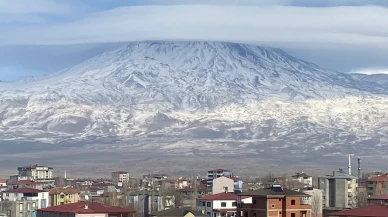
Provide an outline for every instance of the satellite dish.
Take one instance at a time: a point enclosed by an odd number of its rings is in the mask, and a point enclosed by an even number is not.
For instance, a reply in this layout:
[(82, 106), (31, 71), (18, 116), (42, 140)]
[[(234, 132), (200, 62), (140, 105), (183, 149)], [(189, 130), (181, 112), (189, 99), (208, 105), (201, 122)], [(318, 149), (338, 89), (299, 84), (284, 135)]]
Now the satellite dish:
[(89, 196), (87, 195), (85, 195), (85, 200), (88, 201), (89, 200)]

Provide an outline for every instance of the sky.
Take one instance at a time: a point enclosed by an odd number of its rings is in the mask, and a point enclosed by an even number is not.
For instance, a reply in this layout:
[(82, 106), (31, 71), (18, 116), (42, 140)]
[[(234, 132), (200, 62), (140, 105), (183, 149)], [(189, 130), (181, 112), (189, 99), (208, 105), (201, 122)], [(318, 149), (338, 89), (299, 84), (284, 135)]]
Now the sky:
[(279, 47), (300, 58), (314, 62), (326, 68), (343, 72), (388, 73), (388, 16), (388, 0), (0, 0), (0, 80), (14, 80), (24, 76), (43, 74), (53, 72), (70, 66), (106, 50), (112, 49), (121, 42), (145, 40), (204, 40), (229, 41)]

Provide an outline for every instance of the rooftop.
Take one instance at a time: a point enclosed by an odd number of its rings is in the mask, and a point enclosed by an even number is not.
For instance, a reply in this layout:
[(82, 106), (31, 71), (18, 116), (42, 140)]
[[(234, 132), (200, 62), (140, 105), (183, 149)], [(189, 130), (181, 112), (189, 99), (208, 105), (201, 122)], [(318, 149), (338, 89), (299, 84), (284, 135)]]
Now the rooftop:
[(247, 196), (289, 196), (307, 196), (307, 194), (289, 189), (284, 188), (275, 186), (273, 187), (267, 188), (251, 191), (241, 193), (238, 195)]
[(35, 185), (44, 184), (44, 182), (38, 182), (30, 180), (22, 180), (18, 181), (14, 181), (16, 182), (9, 183), (9, 185)]
[(379, 176), (373, 177), (367, 180), (367, 182), (388, 182), (388, 176), (383, 175)]
[(39, 167), (48, 167), (49, 169), (53, 169), (53, 167), (44, 166), (42, 165), (36, 164), (34, 165), (25, 166), (21, 167), (18, 167), (18, 170), (24, 170), (31, 169), (35, 169)]
[(388, 194), (379, 194), (381, 195), (377, 195), (369, 197), (368, 200), (388, 200)]
[(52, 212), (67, 213), (85, 214), (106, 213), (135, 213), (136, 211), (128, 209), (117, 207), (106, 205), (101, 203), (86, 201), (82, 201), (80, 202), (67, 204), (40, 209), (38, 211)]
[[(200, 198), (197, 199), (200, 200), (237, 200), (237, 194), (235, 194), (230, 192), (228, 193), (222, 193), (210, 195), (206, 195)], [(247, 195), (246, 197), (242, 197), (244, 198), (248, 198)]]
[(386, 205), (376, 204), (372, 204), (374, 205), (369, 205), (358, 208), (340, 211), (331, 213), (330, 216), (351, 216), (358, 217), (356, 216), (365, 217), (388, 217), (388, 208)]
[(333, 174), (324, 176), (321, 178), (332, 179), (357, 179), (357, 177), (353, 176), (348, 174), (343, 171), (339, 170), (341, 171), (333, 171)]
[(37, 189), (27, 188), (19, 188), (15, 189), (6, 191), (3, 192), (7, 193), (36, 193), (45, 192), (47, 191)]
[(61, 193), (66, 194), (77, 194), (81, 192), (77, 189), (71, 188), (54, 188), (50, 190), (49, 193), (50, 195), (61, 194)]
[(162, 217), (167, 216), (165, 217), (178, 216), (184, 216), (188, 213), (192, 213), (195, 217), (207, 217), (207, 215), (203, 214), (199, 211), (195, 211), (183, 208), (173, 208), (169, 209), (156, 212), (151, 213), (151, 216), (158, 216)]

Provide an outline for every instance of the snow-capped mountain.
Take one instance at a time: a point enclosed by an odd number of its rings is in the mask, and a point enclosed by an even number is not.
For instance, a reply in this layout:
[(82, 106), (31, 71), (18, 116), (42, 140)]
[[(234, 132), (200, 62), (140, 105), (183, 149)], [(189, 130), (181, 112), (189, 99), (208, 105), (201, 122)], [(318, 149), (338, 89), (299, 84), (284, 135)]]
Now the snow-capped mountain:
[[(133, 42), (113, 51), (104, 53), (65, 70), (38, 78), (29, 78), (17, 83), (0, 83), (0, 139), (43, 141), (41, 142), (119, 140), (124, 141), (136, 139), (140, 145), (143, 140), (155, 144), (151, 150), (187, 152), (199, 149), (215, 154), (302, 152), (313, 152), (319, 155), (337, 153), (349, 148), (355, 152), (378, 146), (375, 150), (386, 151), (382, 145), (387, 139), (388, 121), (386, 89), (378, 84), (363, 81), (346, 74), (323, 69), (316, 65), (293, 57), (279, 49), (242, 44), (219, 42)], [(198, 148), (197, 143), (206, 144)]]

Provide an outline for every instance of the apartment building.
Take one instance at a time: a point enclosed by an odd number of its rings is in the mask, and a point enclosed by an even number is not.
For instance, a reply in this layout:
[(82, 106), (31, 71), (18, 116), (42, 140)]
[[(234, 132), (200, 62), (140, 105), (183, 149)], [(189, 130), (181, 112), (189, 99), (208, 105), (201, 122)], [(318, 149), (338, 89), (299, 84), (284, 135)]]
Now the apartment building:
[(81, 198), (80, 196), (80, 192), (78, 189), (70, 188), (54, 188), (49, 190), (49, 202), (50, 206), (56, 206), (65, 204), (70, 203), (74, 203), (79, 202)]
[[(220, 193), (211, 195), (207, 195), (203, 197), (197, 199), (197, 210), (203, 212), (201, 213), (206, 214), (211, 217), (235, 217), (237, 212), (237, 194), (230, 192), (226, 192), (224, 193)], [(251, 197), (247, 196), (243, 196), (242, 195), (241, 200), (247, 203), (251, 203)]]
[(52, 179), (53, 177), (53, 169), (52, 167), (37, 165), (39, 164), (37, 164), (33, 165), (20, 167), (17, 168), (19, 177), (25, 177), (28, 179), (37, 180)]
[[(304, 204), (302, 198), (307, 196), (306, 194), (296, 191), (284, 188), (280, 185), (274, 185), (268, 188), (247, 192), (240, 193), (237, 202), (237, 217), (305, 217), (311, 217), (312, 206), (308, 204)], [(243, 197), (247, 196), (252, 197), (250, 202), (243, 201)]]
[[(17, 200), (15, 201), (0, 201), (0, 213), (0, 217), (32, 217), (36, 211), (37, 207), (38, 201), (34, 200)], [(3, 214), (2, 216), (1, 214), (2, 212)]]
[(229, 177), (222, 176), (213, 180), (212, 189), (212, 194), (215, 194), (227, 192), (241, 193), (242, 191), (242, 189), (243, 183), (241, 179), (234, 177), (229, 178)]
[(373, 196), (383, 194), (388, 194), (388, 176), (386, 175), (380, 175), (371, 178), (366, 181), (366, 192), (368, 196)]
[(129, 173), (124, 171), (119, 171), (115, 172), (112, 172), (112, 180), (114, 183), (118, 183), (120, 182), (124, 183), (128, 183), (130, 178), (129, 175)]
[(292, 179), (304, 184), (308, 186), (312, 186), (313, 180), (312, 176), (308, 175), (304, 172), (302, 172), (298, 173), (300, 172), (296, 173), (296, 174), (292, 176)]
[(356, 206), (356, 194), (358, 186), (357, 179), (358, 178), (343, 172), (343, 169), (338, 171), (333, 171), (333, 175), (327, 175), (320, 178), (325, 180), (324, 189), (324, 199), (323, 204), (324, 202), (325, 207), (351, 208)]
[(17, 188), (19, 189), (15, 189), (2, 192), (1, 191), (3, 200), (8, 201), (13, 201), (26, 200), (37, 201), (37, 205), (35, 206), (39, 209), (41, 208), (45, 208), (48, 206), (49, 196), (49, 192), (41, 190), (36, 189), (22, 188)]
[(212, 190), (213, 186), (213, 180), (220, 177), (229, 177), (229, 178), (233, 177), (233, 173), (229, 170), (221, 169), (215, 169), (213, 170), (209, 170), (207, 174), (207, 186), (209, 190)]

